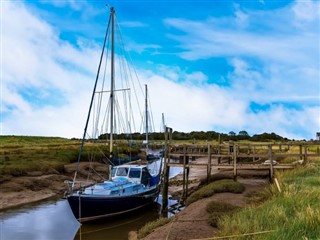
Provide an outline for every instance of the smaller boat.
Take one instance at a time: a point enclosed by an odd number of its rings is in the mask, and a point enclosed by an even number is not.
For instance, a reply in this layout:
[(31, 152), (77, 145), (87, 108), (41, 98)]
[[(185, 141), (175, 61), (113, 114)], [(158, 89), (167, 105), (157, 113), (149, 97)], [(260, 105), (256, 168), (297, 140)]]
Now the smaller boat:
[(153, 202), (160, 193), (160, 176), (158, 171), (154, 171), (154, 172), (145, 165), (127, 164), (129, 165), (122, 165), (112, 168), (110, 180), (95, 184), (84, 188), (74, 193), (67, 198), (74, 216), (81, 222), (90, 221), (102, 218), (114, 216), (137, 210)]

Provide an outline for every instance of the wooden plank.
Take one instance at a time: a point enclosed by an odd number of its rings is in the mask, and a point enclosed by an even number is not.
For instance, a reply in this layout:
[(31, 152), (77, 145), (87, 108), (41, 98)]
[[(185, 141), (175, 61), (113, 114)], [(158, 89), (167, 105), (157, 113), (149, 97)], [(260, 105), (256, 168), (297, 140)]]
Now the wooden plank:
[[(270, 165), (268, 164), (237, 164), (237, 169), (248, 169), (246, 170), (255, 169), (270, 169)], [(276, 164), (278, 165), (273, 165), (273, 168), (276, 169), (292, 169), (296, 167), (298, 165), (290, 164)], [(233, 169), (235, 165), (231, 164), (211, 164), (211, 168), (231, 169)], [(208, 164), (186, 164), (185, 166), (187, 167), (194, 168), (207, 168)], [(178, 163), (168, 163), (167, 166), (172, 167), (182, 167), (185, 165)]]
[[(244, 153), (236, 155), (239, 158), (245, 158), (262, 157), (268, 157), (268, 153), (264, 154), (242, 154)], [(300, 154), (298, 153), (278, 153), (274, 152), (273, 154), (274, 158), (277, 157), (283, 157), (296, 156), (300, 156)], [(221, 158), (222, 157), (231, 157), (234, 155), (230, 154), (211, 154), (211, 157)], [(190, 155), (193, 157), (203, 157), (208, 156), (208, 153), (198, 154), (194, 154), (188, 154), (186, 155)], [(183, 153), (170, 153), (169, 156), (172, 157), (176, 157), (183, 156)], [(305, 156), (310, 157), (320, 157), (320, 154), (309, 153)]]
[[(207, 163), (203, 164), (189, 164), (191, 163), (185, 165), (187, 167), (195, 168), (199, 167), (200, 168), (207, 168), (208, 164)], [(168, 163), (167, 166), (172, 167), (181, 167), (185, 166), (183, 164), (177, 163)]]

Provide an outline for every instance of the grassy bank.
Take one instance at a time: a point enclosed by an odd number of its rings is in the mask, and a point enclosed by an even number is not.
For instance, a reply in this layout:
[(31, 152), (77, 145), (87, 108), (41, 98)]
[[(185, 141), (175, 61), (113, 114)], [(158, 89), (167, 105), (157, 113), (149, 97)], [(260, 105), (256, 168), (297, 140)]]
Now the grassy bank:
[[(186, 205), (190, 205), (192, 203), (207, 197), (214, 195), (214, 194), (223, 192), (242, 193), (246, 188), (241, 184), (230, 179), (221, 179), (224, 175), (220, 175), (215, 182), (215, 180), (209, 184), (205, 186), (201, 187), (189, 196), (186, 201)], [(224, 204), (220, 204), (216, 202), (213, 202), (207, 205), (207, 210), (210, 214), (210, 218), (208, 220), (209, 224), (216, 225), (219, 215), (216, 214), (217, 211), (221, 211), (218, 213), (224, 213), (232, 211), (239, 208), (231, 206)], [(146, 236), (154, 231), (154, 229), (158, 228), (174, 220), (174, 218), (159, 218), (159, 219), (148, 223), (138, 231), (138, 239), (142, 239), (146, 237)]]
[[(242, 210), (230, 216), (226, 216), (219, 221), (219, 225), (220, 231), (219, 236), (224, 236), (237, 235), (236, 239), (259, 239), (263, 240), (274, 239), (320, 239), (320, 166), (310, 166), (305, 168), (301, 168), (276, 174), (280, 182), (281, 193), (274, 185), (261, 194), (261, 199), (269, 199), (261, 203), (257, 203), (250, 207)], [(257, 235), (248, 235), (253, 233)]]
[(79, 141), (56, 137), (42, 137), (20, 136), (0, 136), (0, 143), (1, 147), (0, 152), (1, 157), (0, 160), (0, 174), (2, 175), (9, 174), (15, 176), (23, 175), (30, 171), (47, 171), (52, 168), (58, 171), (63, 171), (63, 165), (75, 161), (78, 153), (80, 143)]
[[(0, 176), (6, 175), (19, 176), (25, 175), (29, 172), (34, 171), (40, 171), (45, 173), (49, 172), (53, 169), (59, 172), (64, 172), (64, 165), (70, 163), (77, 161), (81, 140), (69, 139), (57, 137), (18, 136), (0, 136)], [(103, 160), (104, 156), (109, 156), (109, 148), (105, 142), (98, 146), (88, 141), (85, 144), (82, 155), (82, 161), (88, 161), (94, 159), (98, 162)], [(130, 152), (136, 155), (139, 153), (139, 149), (134, 149), (124, 144), (117, 143), (117, 154), (121, 157), (125, 157)]]

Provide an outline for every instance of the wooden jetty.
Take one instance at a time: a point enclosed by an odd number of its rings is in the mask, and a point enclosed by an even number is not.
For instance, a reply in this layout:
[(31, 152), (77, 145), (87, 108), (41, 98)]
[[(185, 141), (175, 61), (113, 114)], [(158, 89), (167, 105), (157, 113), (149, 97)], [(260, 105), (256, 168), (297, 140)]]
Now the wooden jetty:
[[(320, 142), (290, 143), (242, 143), (238, 142), (212, 143), (208, 143), (205, 145), (186, 144), (182, 145), (175, 145), (171, 143), (170, 132), (172, 133), (172, 129), (168, 128), (166, 136), (166, 145), (164, 171), (163, 187), (162, 191), (163, 201), (163, 208), (167, 208), (167, 201), (169, 177), (169, 171), (170, 167), (183, 167), (183, 187), (182, 200), (186, 199), (188, 195), (188, 179), (190, 168), (207, 168), (207, 181), (209, 182), (212, 169), (224, 169), (233, 171), (234, 180), (237, 180), (238, 170), (257, 170), (255, 171), (265, 170), (269, 171), (269, 178), (272, 183), (272, 181), (275, 170), (283, 170), (292, 169), (300, 165), (305, 165), (310, 159), (315, 158), (320, 159)], [(199, 164), (195, 160), (201, 157), (207, 157), (208, 162)], [(293, 161), (290, 163), (281, 163), (282, 160), (289, 157)], [(309, 151), (309, 147), (317, 150), (315, 151)], [(174, 163), (171, 159), (175, 159)], [(295, 149), (294, 152), (290, 149)], [(299, 149), (297, 153), (296, 149)]]

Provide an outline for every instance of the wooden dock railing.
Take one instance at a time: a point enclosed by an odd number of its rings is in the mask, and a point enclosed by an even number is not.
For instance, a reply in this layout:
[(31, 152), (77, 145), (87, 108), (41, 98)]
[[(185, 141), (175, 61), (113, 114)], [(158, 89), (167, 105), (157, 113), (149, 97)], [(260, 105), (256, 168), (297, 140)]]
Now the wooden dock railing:
[[(228, 169), (233, 170), (233, 174), (235, 181), (239, 170), (268, 170), (270, 181), (272, 181), (275, 170), (280, 170), (292, 169), (299, 165), (306, 165), (310, 159), (320, 160), (320, 142), (292, 143), (236, 143), (231, 141), (226, 143), (201, 145), (189, 144), (179, 145), (167, 144), (165, 156), (165, 171), (164, 179), (163, 194), (168, 193), (169, 173), (170, 167), (183, 167), (183, 198), (188, 197), (188, 179), (190, 168), (207, 168), (207, 178), (209, 182), (212, 168), (221, 169)], [(201, 157), (207, 157), (208, 162), (199, 164), (195, 160)]]

